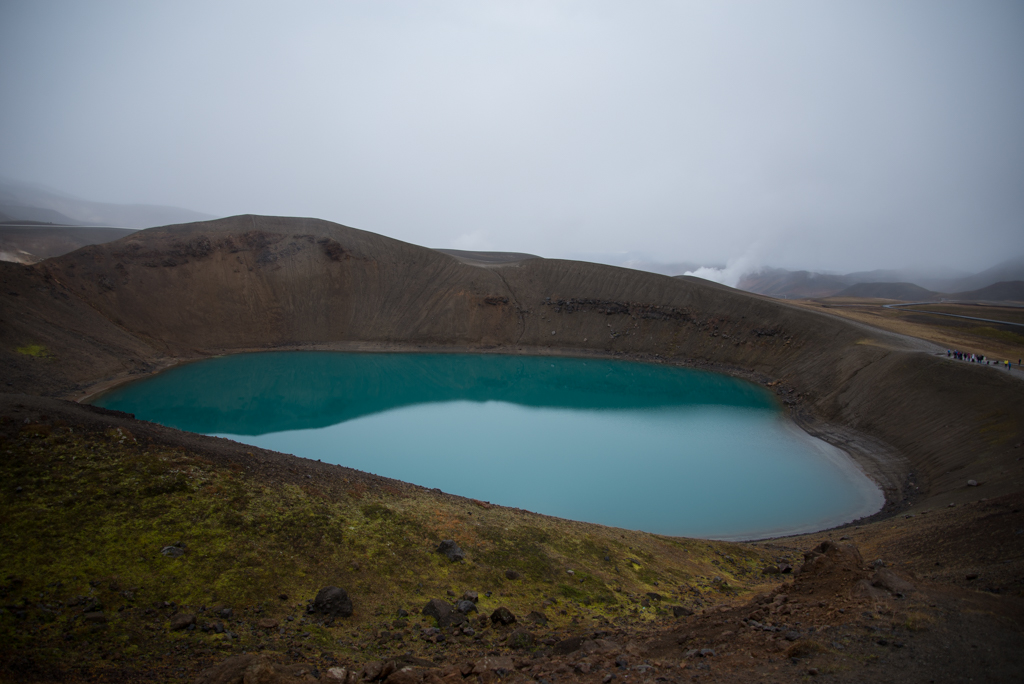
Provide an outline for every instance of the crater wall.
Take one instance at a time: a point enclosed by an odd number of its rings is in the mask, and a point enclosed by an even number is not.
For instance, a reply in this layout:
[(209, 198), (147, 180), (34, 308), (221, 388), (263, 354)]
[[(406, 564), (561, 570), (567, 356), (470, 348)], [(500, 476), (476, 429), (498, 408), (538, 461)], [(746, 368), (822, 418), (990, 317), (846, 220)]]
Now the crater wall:
[(443, 253), (313, 218), (239, 217), (145, 230), (108, 244), (90, 246), (32, 266), (0, 263), (3, 285), (0, 363), (8, 391), (74, 398), (101, 382), (147, 373), (179, 360), (247, 350), (291, 348), (410, 348), (508, 352), (620, 355), (705, 366), (769, 383), (800, 424), (872, 460), (894, 510), (904, 499), (929, 504), (978, 496), (965, 486), (968, 478), (984, 482), (988, 497), (1021, 489), (1024, 428), (1024, 384), (991, 368), (951, 363), (933, 345), (692, 278), (677, 278), (589, 263), (542, 259), (474, 265)]

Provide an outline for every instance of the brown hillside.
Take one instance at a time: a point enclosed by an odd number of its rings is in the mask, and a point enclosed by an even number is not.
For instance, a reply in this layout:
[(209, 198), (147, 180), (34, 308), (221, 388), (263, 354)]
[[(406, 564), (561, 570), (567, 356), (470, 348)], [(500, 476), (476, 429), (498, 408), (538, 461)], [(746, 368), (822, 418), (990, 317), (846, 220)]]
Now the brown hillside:
[[(848, 431), (863, 459), (880, 440), (909, 461), (884, 467), (891, 499), (903, 500), (897, 490), (909, 466), (930, 494), (954, 493), (968, 477), (988, 480), (997, 491), (1016, 489), (1018, 475), (998, 476), (1002, 454), (1024, 435), (1024, 408), (1019, 381), (980, 369), (950, 364), (927, 344), (709, 283), (587, 263), (534, 259), (484, 267), (468, 265), (436, 251), (318, 220), (243, 216), (222, 220), (141, 231), (116, 242), (86, 248), (32, 267), (4, 264), (7, 306), (3, 361), (11, 390), (69, 396), (84, 386), (185, 358), (249, 349), (290, 347), (415, 346), (537, 353), (646, 355), (673, 361), (714, 365), (731, 372), (783, 381), (786, 401), (805, 424), (824, 422)], [(40, 359), (13, 351), (32, 342), (46, 347), (54, 358)]]

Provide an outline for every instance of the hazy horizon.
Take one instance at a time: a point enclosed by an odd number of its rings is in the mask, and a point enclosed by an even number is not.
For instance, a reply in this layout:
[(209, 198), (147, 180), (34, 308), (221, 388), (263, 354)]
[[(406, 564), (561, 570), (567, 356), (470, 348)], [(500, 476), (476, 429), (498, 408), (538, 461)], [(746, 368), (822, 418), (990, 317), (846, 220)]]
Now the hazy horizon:
[(168, 205), (219, 216), (246, 213), (318, 217), (430, 247), (511, 251), (596, 260), (615, 254), (638, 263), (726, 264), (731, 273), (764, 266), (834, 272), (945, 267), (974, 273), (1023, 252), (1024, 216), (1024, 4), (990, 2), (731, 2), (727, 3), (467, 2), (311, 5), (216, 3), (44, 2), (0, 5), (0, 82), (6, 105), (0, 113), (0, 174), (96, 202)]

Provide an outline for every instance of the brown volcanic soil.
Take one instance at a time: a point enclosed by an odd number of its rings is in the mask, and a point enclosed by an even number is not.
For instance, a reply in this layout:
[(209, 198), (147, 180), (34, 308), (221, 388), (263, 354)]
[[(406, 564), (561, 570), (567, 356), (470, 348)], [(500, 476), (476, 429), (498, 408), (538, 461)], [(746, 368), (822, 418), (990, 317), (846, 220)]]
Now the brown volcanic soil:
[[(485, 352), (619, 356), (706, 367), (770, 384), (801, 426), (850, 451), (885, 488), (888, 502), (877, 521), (830, 534), (851, 536), (870, 557), (880, 555), (915, 587), (896, 592), (870, 585), (895, 583), (847, 553), (800, 575), (785, 592), (798, 599), (797, 609), (767, 608), (759, 601), (675, 623), (621, 624), (603, 631), (612, 644), (561, 656), (541, 651), (541, 660), (527, 664), (522, 651), (509, 676), (561, 680), (674, 680), (744, 681), (766, 675), (769, 681), (805, 677), (810, 669), (839, 680), (946, 681), (959, 676), (1010, 682), (1021, 670), (1021, 497), (1024, 481), (1019, 445), (1024, 439), (1024, 384), (1008, 374), (946, 361), (943, 351), (929, 343), (694, 279), (679, 279), (606, 266), (542, 259), (471, 266), (448, 255), (323, 221), (246, 216), (144, 231), (32, 266), (1, 264), (0, 367), (9, 392), (78, 399), (99, 387), (178, 362), (221, 353), (274, 348), (467, 350)], [(444, 666), (504, 651), (508, 644), (493, 641), (488, 649), (472, 643), (435, 652)], [(779, 554), (807, 550), (827, 534), (775, 542)], [(757, 623), (781, 626), (777, 633), (736, 621), (758, 613)], [(493, 668), (484, 662), (479, 679), (494, 679)], [(627, 659), (629, 670), (616, 667), (613, 656)], [(714, 656), (690, 651), (714, 647)]]

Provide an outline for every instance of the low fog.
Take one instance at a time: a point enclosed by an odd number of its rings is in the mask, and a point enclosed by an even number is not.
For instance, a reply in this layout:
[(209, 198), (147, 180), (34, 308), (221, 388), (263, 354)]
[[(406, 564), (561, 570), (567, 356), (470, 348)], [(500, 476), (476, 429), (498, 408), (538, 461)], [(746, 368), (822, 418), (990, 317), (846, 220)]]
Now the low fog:
[(719, 267), (696, 273), (727, 281), (761, 265), (838, 272), (884, 268), (979, 270), (1024, 251), (1024, 2), (1002, 2), (528, 2), (265, 3), (5, 2), (0, 8), (0, 175), (99, 202), (170, 205), (217, 216), (250, 213), (320, 217), (430, 247), (510, 251), (620, 263)]

